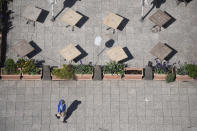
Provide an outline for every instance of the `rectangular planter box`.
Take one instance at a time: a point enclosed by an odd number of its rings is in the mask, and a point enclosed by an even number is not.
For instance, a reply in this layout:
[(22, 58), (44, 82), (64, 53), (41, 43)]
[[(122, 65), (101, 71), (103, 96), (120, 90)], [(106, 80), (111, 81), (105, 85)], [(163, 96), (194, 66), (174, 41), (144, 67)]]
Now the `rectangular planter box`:
[[(21, 70), (20, 73), (18, 75), (12, 74), (14, 75), (8, 74), (10, 75), (7, 74), (3, 74), (2, 71), (2, 67), (1, 69), (1, 79), (4, 80), (20, 80), (21, 76)], [(20, 70), (20, 69), (19, 68), (19, 70)]]
[[(52, 78), (52, 80), (70, 80), (68, 79), (63, 79), (56, 77), (56, 76), (51, 74)], [(71, 78), (71, 80), (72, 80), (72, 79)]]
[(41, 70), (40, 73), (41, 74), (35, 75), (23, 74), (22, 72), (22, 80), (41, 80), (42, 74), (42, 69), (39, 70)]
[(165, 74), (155, 74), (154, 72), (154, 79), (152, 80), (165, 80), (165, 79), (167, 75)]
[(181, 81), (188, 81), (195, 80), (187, 75), (176, 75), (176, 80)]
[(75, 74), (75, 79), (78, 80), (92, 80), (93, 74)]
[(123, 70), (127, 71), (131, 70), (132, 71), (136, 71), (134, 70), (141, 71), (142, 73), (140, 74), (124, 74), (124, 80), (142, 80), (143, 74), (143, 70), (143, 68), (137, 68), (134, 67), (130, 68), (126, 68)]
[(103, 74), (103, 80), (121, 80), (121, 75), (113, 74), (114, 75), (110, 74)]

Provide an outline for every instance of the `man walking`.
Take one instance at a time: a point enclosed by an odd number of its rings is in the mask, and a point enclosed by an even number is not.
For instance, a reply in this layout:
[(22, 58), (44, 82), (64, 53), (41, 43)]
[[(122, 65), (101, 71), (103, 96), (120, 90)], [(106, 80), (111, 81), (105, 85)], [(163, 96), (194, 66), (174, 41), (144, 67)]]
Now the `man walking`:
[(62, 98), (59, 102), (58, 107), (58, 114), (55, 114), (55, 115), (59, 120), (61, 118), (64, 123), (64, 118), (66, 115), (66, 105), (64, 100)]

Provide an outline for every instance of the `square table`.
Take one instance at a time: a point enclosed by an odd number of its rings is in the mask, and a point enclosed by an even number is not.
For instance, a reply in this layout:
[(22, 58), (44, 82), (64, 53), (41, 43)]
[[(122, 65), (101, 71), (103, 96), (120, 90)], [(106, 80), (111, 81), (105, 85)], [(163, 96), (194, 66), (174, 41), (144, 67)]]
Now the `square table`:
[(103, 21), (103, 24), (108, 26), (114, 29), (117, 29), (121, 22), (122, 22), (123, 18), (113, 13), (109, 13), (108, 16), (105, 17)]
[(121, 46), (117, 46), (115, 47), (111, 49), (110, 49), (106, 52), (110, 59), (113, 61), (119, 62), (120, 61), (127, 58), (128, 57), (124, 51)]
[(66, 46), (61, 50), (60, 49), (60, 53), (67, 61), (71, 61), (75, 58), (81, 54), (81, 52), (71, 43)]
[(38, 8), (37, 8), (34, 6), (27, 6), (23, 12), (22, 15), (24, 17), (27, 19), (35, 22), (39, 16), (42, 10)]
[(171, 49), (163, 43), (160, 42), (152, 48), (150, 52), (150, 53), (160, 59), (161, 61), (165, 59), (172, 51), (172, 49)]
[(22, 40), (20, 41), (11, 48), (18, 54), (16, 55), (18, 55), (22, 57), (23, 57), (32, 52), (34, 49), (26, 40)]
[(71, 9), (68, 9), (63, 16), (62, 15), (61, 21), (66, 22), (64, 23), (68, 24), (72, 26), (75, 26), (79, 21), (82, 17), (82, 15), (81, 15), (78, 13), (77, 13)]
[(160, 27), (161, 27), (171, 19), (172, 18), (165, 13), (159, 9), (160, 10), (158, 10), (151, 16), (149, 18), (151, 21)]

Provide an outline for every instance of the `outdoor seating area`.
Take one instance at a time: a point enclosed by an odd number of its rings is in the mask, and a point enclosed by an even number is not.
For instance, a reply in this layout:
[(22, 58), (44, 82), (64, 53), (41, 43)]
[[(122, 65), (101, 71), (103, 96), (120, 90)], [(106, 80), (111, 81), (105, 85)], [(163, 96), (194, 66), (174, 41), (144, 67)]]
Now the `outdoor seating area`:
[[(169, 22), (174, 18), (161, 8), (151, 12), (149, 19), (148, 24), (149, 28), (153, 22), (155, 24), (152, 29), (150, 30), (146, 30), (142, 26), (143, 33), (137, 30), (130, 32), (135, 28), (134, 20), (126, 13), (122, 13), (111, 10), (104, 12), (102, 16), (95, 20), (92, 16), (93, 12), (88, 12), (78, 9), (77, 10), (73, 8), (76, 4), (76, 0), (72, 5), (67, 7), (66, 5), (58, 12), (54, 15), (55, 11), (51, 10), (52, 16), (52, 20), (47, 14), (44, 21), (35, 25), (35, 23), (41, 16), (43, 11), (50, 10), (38, 5), (25, 6), (22, 10), (21, 16), (29, 21), (34, 23), (33, 29), (31, 24), (27, 26), (29, 31), (31, 27), (32, 33), (26, 34), (29, 36), (22, 39), (18, 38), (19, 40), (9, 48), (15, 52), (17, 56), (22, 58), (26, 57), (30, 59), (34, 59), (44, 61), (43, 65), (57, 66), (60, 67), (64, 64), (87, 64), (91, 63), (93, 66), (100, 65), (104, 65), (109, 62), (114, 61), (118, 63), (129, 65), (131, 67), (139, 67), (144, 68), (146, 60), (154, 62), (154, 58), (158, 59), (162, 62), (169, 61), (169, 60), (173, 61), (173, 57), (180, 53), (175, 49), (180, 47), (176, 45), (172, 48), (169, 44), (176, 44), (172, 41), (168, 42), (168, 38), (163, 37), (162, 41), (166, 41), (169, 45), (163, 43), (158, 39), (153, 39), (156, 34), (151, 34), (151, 30), (156, 33), (160, 32), (162, 27), (166, 29), (166, 24), (170, 24), (175, 25), (176, 23)], [(80, 27), (75, 29), (75, 33), (65, 29), (70, 26), (74, 32), (74, 27)], [(109, 29), (113, 29), (113, 33), (108, 32)], [(156, 46), (153, 41), (159, 42)], [(84, 2), (81, 0), (79, 4)], [(128, 36), (124, 34), (128, 32)], [(150, 49), (150, 53), (146, 51)], [(52, 5), (53, 9), (56, 6)], [(171, 30), (171, 25), (168, 30)], [(39, 31), (40, 28), (44, 31)], [(166, 31), (161, 31), (165, 34)], [(147, 36), (152, 39), (147, 39)], [(150, 56), (151, 53), (154, 56)], [(9, 57), (13, 57), (8, 55)]]

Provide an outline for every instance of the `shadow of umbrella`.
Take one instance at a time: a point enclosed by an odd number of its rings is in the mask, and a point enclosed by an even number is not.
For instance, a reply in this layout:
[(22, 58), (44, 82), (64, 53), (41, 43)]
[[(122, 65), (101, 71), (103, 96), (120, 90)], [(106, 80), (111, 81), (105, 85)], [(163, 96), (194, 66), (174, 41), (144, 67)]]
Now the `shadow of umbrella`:
[(66, 113), (66, 117), (64, 119), (65, 123), (66, 121), (78, 107), (79, 104), (81, 104), (81, 101), (76, 100), (72, 102), (72, 103), (68, 108)]
[(107, 48), (111, 48), (113, 45), (115, 41), (112, 39), (109, 40), (105, 43), (105, 48), (96, 56), (99, 56), (102, 52), (103, 54), (103, 52), (106, 48), (107, 46)]

